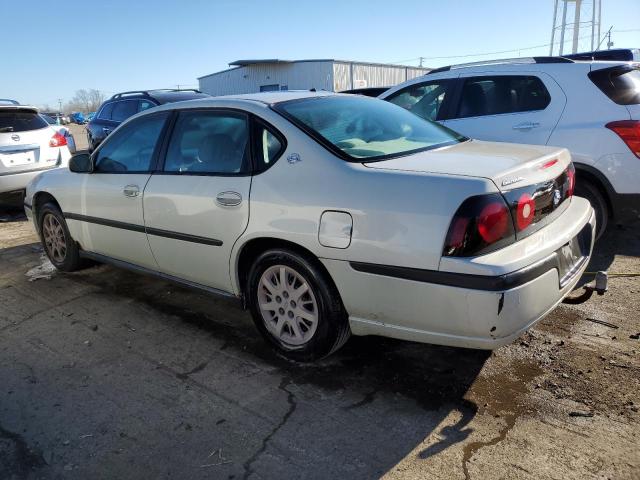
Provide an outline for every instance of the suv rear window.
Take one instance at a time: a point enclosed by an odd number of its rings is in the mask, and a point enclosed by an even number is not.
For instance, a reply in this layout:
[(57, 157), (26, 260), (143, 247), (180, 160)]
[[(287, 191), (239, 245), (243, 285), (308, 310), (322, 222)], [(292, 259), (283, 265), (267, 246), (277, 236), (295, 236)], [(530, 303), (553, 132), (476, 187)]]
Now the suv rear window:
[(624, 105), (640, 104), (640, 66), (623, 65), (589, 72), (589, 77), (594, 84), (609, 98), (617, 104)]
[(40, 129), (44, 128), (48, 126), (47, 122), (36, 113), (36, 112), (24, 110), (13, 110), (0, 110), (0, 133), (7, 132), (21, 132)]

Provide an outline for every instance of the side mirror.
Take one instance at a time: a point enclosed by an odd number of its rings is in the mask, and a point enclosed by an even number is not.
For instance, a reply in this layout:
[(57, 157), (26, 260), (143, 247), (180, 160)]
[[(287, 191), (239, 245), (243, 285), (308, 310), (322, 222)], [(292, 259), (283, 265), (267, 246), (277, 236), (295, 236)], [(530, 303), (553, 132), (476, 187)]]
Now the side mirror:
[(69, 171), (76, 173), (92, 173), (93, 167), (91, 156), (87, 153), (81, 153), (72, 156), (69, 161)]

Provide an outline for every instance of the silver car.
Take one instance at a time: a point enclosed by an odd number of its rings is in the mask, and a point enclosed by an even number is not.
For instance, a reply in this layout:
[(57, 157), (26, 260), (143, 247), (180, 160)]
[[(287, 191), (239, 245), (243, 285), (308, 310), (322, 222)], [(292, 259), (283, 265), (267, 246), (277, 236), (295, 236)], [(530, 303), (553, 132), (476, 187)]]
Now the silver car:
[(50, 172), (37, 178), (28, 186), (25, 207), (36, 226), (51, 262), (63, 272), (80, 269), (84, 258), (110, 263), (241, 300), (250, 310), (259, 331), (280, 353), (300, 361), (324, 357), (343, 345), (350, 335), (380, 335), (415, 341), (489, 349), (509, 343), (555, 307), (574, 288), (590, 257), (596, 224), (589, 202), (574, 196), (574, 171), (567, 149), (474, 141), (390, 103), (360, 96), (307, 92), (279, 92), (188, 101), (164, 105), (138, 114), (120, 125), (94, 153), (73, 156), (69, 171)]

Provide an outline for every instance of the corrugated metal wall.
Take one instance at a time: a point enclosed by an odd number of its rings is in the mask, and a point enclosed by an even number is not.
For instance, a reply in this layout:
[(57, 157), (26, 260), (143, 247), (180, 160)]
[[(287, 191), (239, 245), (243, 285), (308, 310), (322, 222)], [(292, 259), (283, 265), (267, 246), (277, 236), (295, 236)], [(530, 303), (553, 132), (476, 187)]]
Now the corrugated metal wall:
[(290, 90), (294, 90), (315, 88), (319, 90), (331, 90), (333, 86), (333, 73), (332, 62), (298, 62), (294, 63), (282, 63), (278, 64), (270, 63), (250, 65), (233, 69), (199, 79), (199, 90), (212, 95), (220, 95), (250, 93), (259, 92), (261, 86), (277, 84), (281, 87), (285, 86)]
[(221, 95), (259, 92), (261, 86), (272, 85), (285, 86), (290, 90), (302, 90), (311, 89), (341, 91), (355, 88), (392, 86), (428, 72), (430, 70), (423, 68), (348, 62), (316, 61), (302, 61), (290, 63), (270, 63), (256, 64), (232, 69), (198, 79), (200, 90), (211, 95)]

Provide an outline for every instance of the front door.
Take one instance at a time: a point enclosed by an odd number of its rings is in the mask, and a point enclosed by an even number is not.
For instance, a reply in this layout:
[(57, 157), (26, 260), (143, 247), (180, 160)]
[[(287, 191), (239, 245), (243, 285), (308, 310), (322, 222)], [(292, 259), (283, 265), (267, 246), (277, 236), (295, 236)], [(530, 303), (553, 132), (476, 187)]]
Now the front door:
[(250, 170), (249, 119), (246, 114), (228, 110), (209, 109), (179, 111), (166, 151), (163, 169), (151, 176), (144, 193), (145, 224), (151, 249), (160, 269), (164, 273), (199, 284), (229, 292), (231, 288), (229, 261), (232, 247), (247, 226), (249, 217)]
[(459, 80), (462, 84), (459, 99), (449, 119), (441, 123), (467, 137), (482, 140), (545, 145), (559, 120), (566, 102), (566, 95), (552, 78), (541, 72), (510, 74), (488, 73), (461, 74)]
[(145, 232), (142, 200), (144, 189), (150, 177), (150, 173), (156, 154), (158, 141), (168, 116), (167, 112), (161, 112), (132, 121), (124, 126), (107, 139), (94, 154), (94, 172), (85, 175), (81, 185), (80, 203), (73, 212), (64, 212), (67, 218), (79, 224), (73, 229), (78, 231), (83, 249), (147, 268), (157, 269)]

